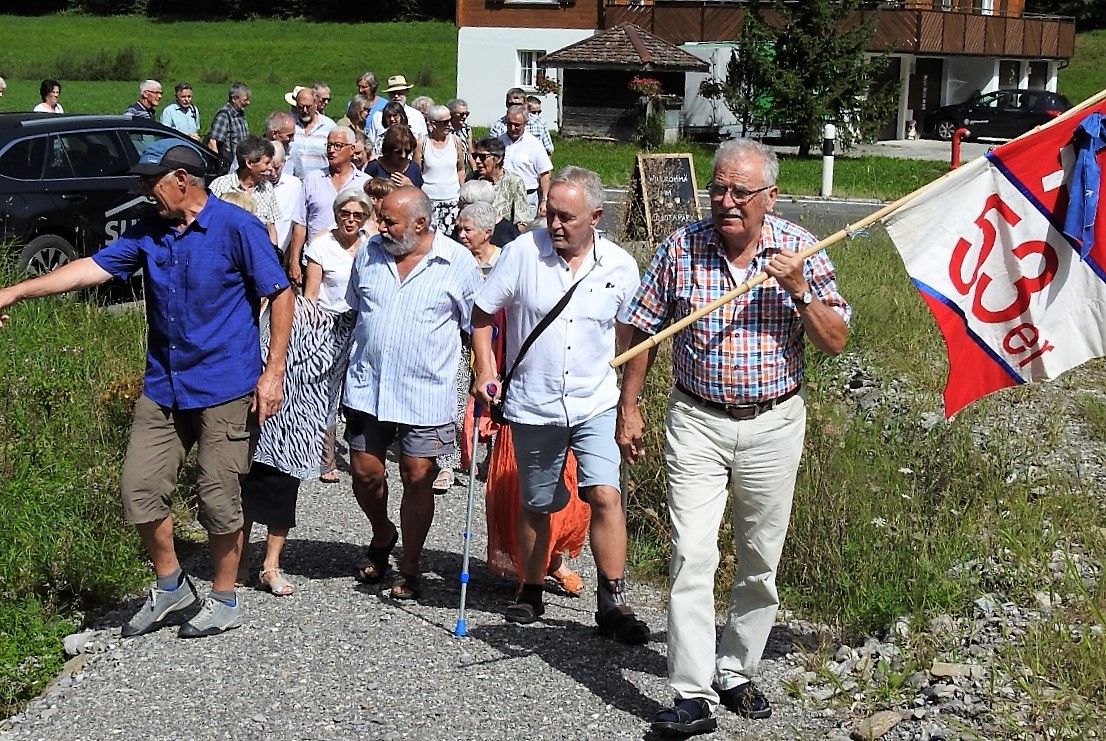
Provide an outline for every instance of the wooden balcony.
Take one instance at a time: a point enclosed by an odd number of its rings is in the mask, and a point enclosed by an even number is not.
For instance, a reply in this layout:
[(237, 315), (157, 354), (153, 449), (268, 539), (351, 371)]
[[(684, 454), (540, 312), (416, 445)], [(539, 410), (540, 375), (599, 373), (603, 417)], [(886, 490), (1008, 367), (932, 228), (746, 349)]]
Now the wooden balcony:
[[(863, 12), (860, 17), (876, 16), (876, 25), (868, 51), (890, 51), (927, 55), (963, 55), (1017, 58), (1069, 59), (1074, 52), (1075, 24), (1071, 18), (974, 13), (902, 7), (885, 7)], [(672, 43), (734, 41), (740, 34), (745, 11), (743, 4), (705, 0), (655, 0), (651, 4), (625, 5), (626, 0), (606, 0), (601, 9), (600, 25), (603, 29), (629, 22)]]

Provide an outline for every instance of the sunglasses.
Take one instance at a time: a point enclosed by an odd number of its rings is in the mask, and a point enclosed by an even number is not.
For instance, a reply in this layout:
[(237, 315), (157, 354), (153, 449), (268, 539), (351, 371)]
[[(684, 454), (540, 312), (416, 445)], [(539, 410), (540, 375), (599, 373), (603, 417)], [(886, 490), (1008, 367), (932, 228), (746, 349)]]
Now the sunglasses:
[(389, 154), (394, 154), (406, 156), (412, 153), (413, 150), (409, 149), (395, 149), (391, 150), (387, 150)]
[(363, 220), (367, 218), (367, 214), (364, 212), (354, 212), (343, 209), (338, 211), (338, 217), (341, 219)]
[(472, 156), (474, 159), (482, 161), (487, 158), (497, 156), (493, 154), (484, 152), (486, 153), (473, 153)]

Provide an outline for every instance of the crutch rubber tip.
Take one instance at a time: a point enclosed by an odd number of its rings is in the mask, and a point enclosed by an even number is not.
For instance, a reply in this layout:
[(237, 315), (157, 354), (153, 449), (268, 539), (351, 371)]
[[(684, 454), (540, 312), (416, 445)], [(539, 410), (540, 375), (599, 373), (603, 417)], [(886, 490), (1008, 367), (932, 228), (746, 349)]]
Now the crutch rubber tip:
[(455, 636), (462, 637), (466, 636), (466, 627), (464, 619), (458, 619), (455, 628)]

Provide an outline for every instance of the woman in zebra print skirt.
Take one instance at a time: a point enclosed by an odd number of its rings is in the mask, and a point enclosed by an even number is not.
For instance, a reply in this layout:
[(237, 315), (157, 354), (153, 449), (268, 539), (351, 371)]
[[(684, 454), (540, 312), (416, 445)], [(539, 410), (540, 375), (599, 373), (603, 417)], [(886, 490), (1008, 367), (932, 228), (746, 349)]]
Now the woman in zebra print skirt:
[[(267, 525), (266, 551), (259, 577), (261, 585), (280, 597), (295, 591), (280, 567), (280, 555), (290, 528), (295, 527), (295, 509), (300, 481), (319, 476), (327, 430), (334, 424), (350, 350), (355, 316), (344, 298), (355, 253), (367, 240), (361, 229), (372, 209), (364, 192), (354, 187), (340, 193), (333, 203), (337, 227), (313, 240), (305, 252), (308, 262), (304, 295), (296, 298), (283, 387), (285, 401), (277, 414), (264, 421), (250, 473), (243, 482), (243, 506), (247, 541), (254, 521)], [(267, 353), (268, 336), (262, 333), (262, 353)], [(243, 561), (248, 564), (247, 548), (243, 550)]]

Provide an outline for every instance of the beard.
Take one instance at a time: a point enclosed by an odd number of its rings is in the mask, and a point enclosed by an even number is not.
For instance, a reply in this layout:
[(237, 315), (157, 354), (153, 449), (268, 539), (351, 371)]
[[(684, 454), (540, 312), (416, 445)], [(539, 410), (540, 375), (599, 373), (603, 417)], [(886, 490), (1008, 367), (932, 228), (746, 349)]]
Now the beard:
[(417, 233), (412, 232), (408, 232), (398, 241), (393, 240), (389, 234), (380, 233), (382, 245), (386, 251), (394, 257), (401, 257), (408, 254), (414, 250), (417, 245), (418, 237)]

